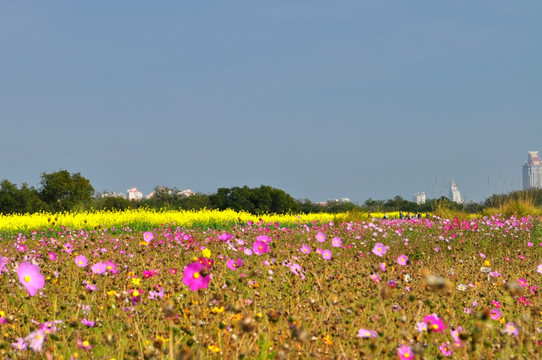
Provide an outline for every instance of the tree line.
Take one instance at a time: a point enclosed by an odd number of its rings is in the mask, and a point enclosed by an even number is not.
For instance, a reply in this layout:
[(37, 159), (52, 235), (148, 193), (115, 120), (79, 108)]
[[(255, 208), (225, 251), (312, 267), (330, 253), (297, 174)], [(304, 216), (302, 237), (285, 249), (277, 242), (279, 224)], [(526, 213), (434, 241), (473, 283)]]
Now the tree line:
[(38, 188), (31, 187), (24, 182), (20, 188), (6, 179), (0, 183), (0, 214), (19, 213), (32, 213), (42, 211), (54, 212), (92, 210), (120, 210), (141, 208), (198, 210), (203, 209), (232, 209), (238, 211), (246, 211), (254, 214), (273, 213), (315, 213), (319, 212), (338, 213), (349, 211), (357, 211), (370, 213), (399, 211), (424, 214), (431, 212), (440, 207), (472, 213), (480, 213), (485, 207), (494, 207), (509, 200), (528, 197), (535, 206), (542, 206), (542, 190), (519, 191), (504, 195), (493, 195), (483, 203), (456, 204), (445, 197), (427, 200), (425, 204), (419, 204), (404, 199), (400, 196), (386, 200), (374, 200), (370, 198), (361, 205), (343, 201), (329, 201), (323, 204), (313, 202), (308, 199), (295, 199), (282, 190), (263, 185), (257, 188), (241, 187), (219, 188), (216, 193), (210, 194), (197, 193), (189, 196), (183, 195), (177, 188), (156, 187), (152, 198), (139, 201), (130, 201), (124, 197), (106, 196), (96, 192), (89, 180), (78, 173), (69, 173), (66, 169), (51, 173), (42, 173)]

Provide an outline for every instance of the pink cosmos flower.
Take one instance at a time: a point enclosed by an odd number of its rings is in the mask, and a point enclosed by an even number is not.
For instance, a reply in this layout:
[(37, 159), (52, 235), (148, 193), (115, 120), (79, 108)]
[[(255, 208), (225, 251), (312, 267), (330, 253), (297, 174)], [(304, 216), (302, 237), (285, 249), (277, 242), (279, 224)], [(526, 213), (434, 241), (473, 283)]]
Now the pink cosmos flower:
[(79, 255), (75, 258), (75, 262), (78, 267), (86, 267), (88, 264), (88, 259), (83, 255)]
[(524, 278), (519, 278), (518, 280), (518, 284), (522, 287), (527, 287), (528, 285), (527, 280)]
[(374, 282), (378, 284), (379, 283), (381, 279), (378, 273), (374, 273), (370, 275), (370, 277)]
[(441, 352), (444, 356), (448, 357), (452, 355), (452, 352), (448, 344), (443, 342), (440, 346), (439, 348)]
[(256, 240), (259, 241), (261, 241), (267, 244), (269, 244), (271, 242), (271, 238), (269, 236), (265, 235), (261, 235), (259, 236), (258, 236)]
[(205, 265), (199, 262), (194, 262), (184, 267), (183, 282), (185, 285), (189, 286), (192, 291), (196, 291), (199, 289), (203, 289), (207, 288), (210, 280), (210, 276), (207, 272)]
[(256, 240), (253, 245), (253, 250), (257, 255), (261, 255), (268, 252), (269, 251), (269, 247), (268, 244), (260, 240)]
[(43, 330), (39, 329), (29, 334), (25, 339), (25, 341), (34, 352), (41, 352), (45, 339), (46, 334)]
[(48, 253), (48, 257), (51, 261), (55, 261), (57, 257), (56, 253), (52, 252), (50, 252)]
[(110, 260), (107, 260), (105, 263), (107, 271), (113, 274), (117, 274), (118, 272), (117, 265), (114, 261)]
[(372, 251), (374, 254), (381, 257), (386, 254), (387, 251), (389, 247), (381, 243), (376, 243)]
[(420, 332), (426, 332), (428, 331), (427, 324), (424, 322), (418, 322), (416, 325), (415, 329)]
[(332, 254), (331, 250), (327, 250), (329, 249), (322, 251), (322, 255), (323, 259), (328, 260), (330, 260), (331, 259), (333, 254)]
[(160, 291), (155, 291), (153, 290), (149, 291), (149, 295), (148, 298), (151, 299), (155, 299), (162, 298), (165, 296), (164, 291), (162, 287), (157, 286), (159, 290)]
[(92, 348), (91, 344), (87, 341), (82, 341), (79, 339), (77, 339), (78, 348), (80, 349), (89, 350)]
[(243, 262), (241, 258), (238, 258), (236, 262), (235, 260), (230, 258), (227, 262), (226, 264), (229, 269), (236, 271), (238, 267), (242, 266), (243, 264)]
[(89, 327), (93, 327), (95, 326), (95, 322), (89, 320), (85, 318), (81, 320), (81, 324), (86, 326)]
[(387, 268), (385, 263), (381, 263), (379, 264), (379, 268), (380, 268), (382, 272), (386, 272), (386, 270)]
[(542, 274), (542, 264), (539, 264), (537, 268), (537, 272)]
[(27, 292), (30, 296), (34, 296), (38, 290), (43, 288), (45, 284), (45, 280), (43, 274), (42, 275), (38, 266), (27, 262), (22, 262), (18, 267), (17, 272), (20, 283), (24, 286)]
[(94, 284), (88, 283), (84, 283), (86, 290), (91, 291), (97, 291), (97, 286)]
[(326, 241), (326, 235), (323, 233), (322, 232), (318, 232), (316, 236), (316, 239), (317, 241), (322, 243)]
[(92, 272), (95, 274), (102, 274), (106, 273), (107, 268), (106, 264), (102, 262), (97, 262), (99, 263), (95, 263), (91, 268)]
[(377, 336), (377, 332), (373, 330), (359, 329), (357, 335), (358, 337), (363, 338), (376, 338)]
[(154, 236), (153, 232), (148, 231), (143, 234), (143, 239), (146, 243), (150, 243), (154, 238)]
[(518, 336), (519, 332), (514, 322), (508, 322), (504, 330), (504, 334), (505, 333), (512, 336)]
[(226, 242), (233, 238), (233, 235), (232, 235), (228, 233), (224, 232), (220, 235), (219, 235), (218, 239), (221, 241)]
[(399, 264), (403, 266), (407, 265), (407, 263), (409, 259), (407, 255), (403, 254), (404, 255), (400, 255), (397, 260)]
[(302, 243), (301, 252), (305, 254), (309, 254), (311, 251), (311, 247), (309, 245), (303, 244)]
[(23, 338), (19, 338), (18, 337), (17, 342), (11, 343), (11, 347), (17, 350), (26, 350), (27, 348), (27, 344), (25, 343)]
[(490, 312), (490, 317), (494, 320), (499, 320), (501, 318), (502, 314), (500, 310), (498, 309), (491, 309)]
[(332, 246), (335, 247), (341, 247), (342, 245), (342, 239), (339, 237), (334, 237), (331, 241)]
[(398, 352), (397, 353), (401, 360), (407, 360), (414, 359), (414, 354), (411, 348), (407, 345), (403, 345), (398, 348)]
[(298, 264), (291, 264), (289, 267), (292, 272), (296, 275), (301, 277), (302, 280), (306, 279), (305, 278), (305, 276), (303, 272), (302, 271), (302, 267)]

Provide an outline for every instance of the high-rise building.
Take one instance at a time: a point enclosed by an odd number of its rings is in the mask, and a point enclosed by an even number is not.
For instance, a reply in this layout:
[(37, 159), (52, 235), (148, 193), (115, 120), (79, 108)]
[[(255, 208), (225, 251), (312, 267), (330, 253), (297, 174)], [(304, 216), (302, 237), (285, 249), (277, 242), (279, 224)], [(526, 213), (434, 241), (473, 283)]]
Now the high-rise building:
[(131, 187), (128, 191), (127, 189), (128, 195), (128, 200), (131, 200), (138, 201), (143, 199), (143, 193), (136, 189), (138, 188), (134, 187)]
[(412, 201), (418, 204), (425, 204), (426, 200), (426, 197), (425, 192), (420, 192), (422, 193), (413, 194), (412, 197)]
[(461, 195), (454, 180), (452, 180), (450, 188), (449, 197), (450, 200), (457, 203), (461, 203), (464, 201), (461, 199)]
[(523, 166), (523, 189), (526, 190), (534, 188), (537, 189), (542, 189), (542, 163), (538, 151), (529, 151), (528, 159)]

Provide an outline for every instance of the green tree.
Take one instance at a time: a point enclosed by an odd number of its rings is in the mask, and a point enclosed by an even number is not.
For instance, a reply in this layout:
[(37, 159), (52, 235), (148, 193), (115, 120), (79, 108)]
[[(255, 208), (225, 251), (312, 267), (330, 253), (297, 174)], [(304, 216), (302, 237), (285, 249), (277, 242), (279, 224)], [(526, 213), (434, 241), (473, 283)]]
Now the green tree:
[(89, 180), (85, 178), (79, 173), (70, 174), (67, 170), (62, 170), (49, 174), (43, 173), (41, 177), (41, 187), (39, 191), (40, 197), (49, 207), (53, 211), (59, 211), (78, 210), (86, 208), (92, 203), (94, 190)]
[(37, 190), (28, 186), (25, 182), (19, 190), (16, 185), (4, 179), (0, 184), (0, 213), (6, 214), (11, 213), (31, 213), (47, 209), (47, 205), (40, 199)]

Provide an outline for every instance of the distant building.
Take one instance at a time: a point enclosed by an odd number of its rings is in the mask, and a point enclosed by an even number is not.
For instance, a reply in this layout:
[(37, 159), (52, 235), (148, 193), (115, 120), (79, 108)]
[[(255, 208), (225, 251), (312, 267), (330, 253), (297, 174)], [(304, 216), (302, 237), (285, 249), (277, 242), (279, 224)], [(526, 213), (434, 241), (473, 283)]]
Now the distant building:
[(143, 199), (143, 193), (140, 191), (135, 187), (131, 187), (128, 191), (127, 189), (128, 196), (128, 200), (130, 200), (139, 201)]
[(461, 195), (454, 180), (452, 180), (450, 188), (449, 197), (450, 200), (457, 203), (461, 203), (464, 201), (461, 199)]
[(529, 151), (528, 159), (523, 166), (523, 189), (526, 190), (534, 188), (535, 189), (542, 189), (542, 163), (540, 159), (538, 151)]
[(126, 195), (123, 193), (115, 192), (105, 191), (101, 196), (102, 198), (109, 197), (119, 197), (126, 198)]
[(425, 204), (426, 200), (426, 197), (425, 192), (419, 192), (421, 193), (413, 194), (412, 199), (412, 201), (418, 204)]
[(179, 196), (184, 196), (186, 197), (190, 196), (195, 195), (195, 192), (190, 189), (184, 189), (186, 190), (178, 191), (177, 194)]

